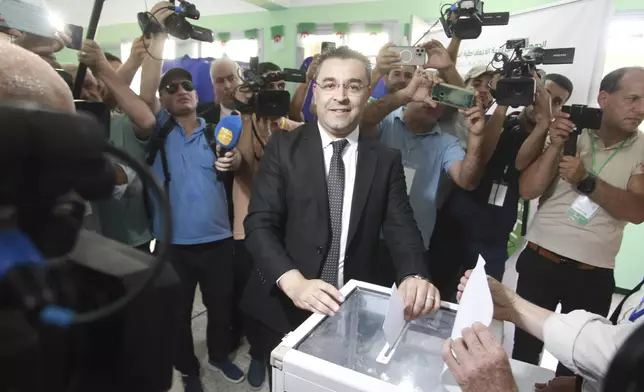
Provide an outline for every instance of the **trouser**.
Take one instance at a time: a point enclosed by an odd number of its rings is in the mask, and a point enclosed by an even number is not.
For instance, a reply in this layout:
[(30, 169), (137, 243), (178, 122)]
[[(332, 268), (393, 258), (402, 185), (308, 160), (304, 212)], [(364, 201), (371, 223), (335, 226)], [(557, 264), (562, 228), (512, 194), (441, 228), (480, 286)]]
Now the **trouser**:
[(194, 353), (194, 348), (192, 332), (192, 310), (196, 286), (199, 284), (203, 302), (207, 311), (207, 344), (209, 359), (215, 361), (227, 359), (231, 337), (231, 322), (233, 307), (233, 242), (231, 238), (209, 243), (193, 245), (171, 245), (170, 250), (171, 262), (181, 282), (181, 296), (177, 335), (175, 339), (175, 368), (184, 375), (198, 376), (200, 368), (199, 362)]
[(234, 306), (232, 322), (232, 341), (234, 345), (232, 348), (236, 348), (244, 335), (246, 336), (250, 346), (249, 353), (252, 359), (261, 361), (265, 360), (261, 339), (262, 339), (261, 328), (259, 324), (256, 320), (242, 312), (239, 306), (244, 290), (250, 276), (253, 266), (253, 260), (245, 245), (245, 240), (234, 240)]
[(266, 326), (253, 318), (253, 321), (257, 327), (258, 334), (262, 337), (261, 342), (261, 346), (257, 347), (260, 352), (261, 350), (262, 355), (265, 359), (266, 368), (268, 377), (269, 391), (272, 391), (272, 367), (270, 363), (270, 356), (273, 349), (279, 345), (284, 336), (284, 335)]
[[(547, 258), (528, 246), (520, 256), (517, 262), (517, 271), (519, 275), (517, 285), (517, 293), (526, 300), (541, 307), (554, 311), (558, 303), (562, 303), (562, 313), (567, 313), (577, 309), (581, 309), (604, 316), (608, 314), (615, 286), (614, 278), (612, 269), (597, 268), (588, 270), (580, 269), (578, 264), (558, 264)], [(524, 331), (516, 328), (512, 358), (525, 362), (538, 365), (543, 347), (543, 342)], [(557, 376), (573, 374), (560, 363), (557, 370)]]
[(480, 254), (486, 262), (485, 269), (487, 274), (502, 282), (506, 262), (508, 258), (507, 241), (482, 241), (462, 240), (455, 242), (455, 237), (448, 238), (444, 235), (434, 232), (429, 250), (429, 269), (430, 277), (440, 293), (443, 300), (455, 302), (458, 283), (465, 271), (474, 268)]

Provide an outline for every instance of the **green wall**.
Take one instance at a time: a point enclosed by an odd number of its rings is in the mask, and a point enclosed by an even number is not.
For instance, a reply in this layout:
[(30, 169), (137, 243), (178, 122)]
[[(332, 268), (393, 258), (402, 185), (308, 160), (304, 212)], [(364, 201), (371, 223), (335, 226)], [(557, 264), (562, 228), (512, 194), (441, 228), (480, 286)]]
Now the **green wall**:
[[(311, 22), (320, 24), (392, 21), (397, 21), (402, 24), (408, 23), (412, 14), (425, 19), (437, 18), (439, 6), (448, 0), (383, 0), (374, 2), (293, 8), (282, 11), (237, 14), (203, 17), (197, 24), (212, 29), (216, 32), (237, 31), (258, 28), (264, 28), (264, 60), (274, 62), (284, 67), (295, 67), (296, 26), (298, 22)], [(626, 230), (622, 247), (617, 259), (617, 268), (615, 274), (618, 287), (628, 289), (636, 285), (644, 275), (644, 249), (644, 225), (628, 225)], [(97, 41), (102, 45), (111, 45), (130, 40), (140, 34), (140, 29), (136, 23), (100, 27), (97, 34)], [(517, 11), (547, 4), (549, 0), (523, 0), (519, 1), (501, 0), (486, 0), (484, 9), (489, 12), (508, 11)], [(616, 12), (644, 12), (644, 0), (614, 0)], [(276, 25), (285, 25), (285, 47), (279, 51), (274, 50), (270, 33), (270, 27)], [(76, 52), (66, 51), (59, 54), (58, 58), (61, 63), (76, 62)], [(571, 16), (571, 28), (575, 27), (574, 17)]]

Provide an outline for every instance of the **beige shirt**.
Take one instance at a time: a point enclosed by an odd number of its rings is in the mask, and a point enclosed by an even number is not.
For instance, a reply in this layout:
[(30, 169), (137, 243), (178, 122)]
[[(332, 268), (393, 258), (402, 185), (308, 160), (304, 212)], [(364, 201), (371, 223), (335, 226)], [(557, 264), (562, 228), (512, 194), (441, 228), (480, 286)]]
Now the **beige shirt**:
[[(234, 215), (233, 226), (233, 239), (242, 241), (245, 237), (243, 222), (248, 213), (248, 208), (250, 200), (253, 177), (259, 166), (259, 161), (263, 154), (263, 147), (253, 133), (251, 115), (243, 115), (243, 129), (237, 147), (242, 156), (242, 163), (236, 172), (233, 182), (233, 211)], [(277, 122), (271, 127), (291, 131), (303, 124), (284, 118), (275, 121)], [(264, 144), (268, 141), (270, 135), (258, 135)]]
[[(580, 193), (567, 182), (557, 177), (551, 186), (544, 194), (540, 200), (539, 208), (527, 235), (528, 240), (550, 251), (574, 260), (598, 267), (613, 269), (615, 265), (615, 258), (620, 248), (624, 228), (627, 222), (616, 220), (601, 207), (586, 225), (580, 225), (567, 216), (567, 212)], [(615, 187), (625, 190), (631, 176), (644, 173), (644, 133), (640, 130), (634, 136), (627, 140), (621, 150), (608, 162), (599, 175), (602, 180)], [(592, 162), (592, 136), (596, 144), (596, 172), (622, 143), (606, 148), (594, 131), (584, 130), (578, 139), (577, 148), (586, 169), (591, 172)]]
[(602, 388), (602, 382), (608, 370), (610, 363), (620, 347), (639, 326), (644, 321), (644, 317), (637, 318), (633, 323), (630, 319), (631, 314), (643, 307), (644, 288), (628, 297), (624, 304), (617, 320), (617, 325), (613, 325), (604, 317), (581, 310), (575, 310), (567, 314), (552, 314), (543, 325), (544, 346), (560, 362), (575, 373), (581, 375), (584, 379), (581, 392), (600, 392)]

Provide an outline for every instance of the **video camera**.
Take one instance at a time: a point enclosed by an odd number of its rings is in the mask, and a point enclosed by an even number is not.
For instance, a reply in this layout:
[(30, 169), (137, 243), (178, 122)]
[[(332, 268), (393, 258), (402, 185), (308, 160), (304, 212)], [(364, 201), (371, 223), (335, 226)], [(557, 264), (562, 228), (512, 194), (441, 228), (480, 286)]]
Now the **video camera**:
[(603, 116), (603, 111), (598, 108), (593, 108), (586, 105), (576, 105), (565, 106), (562, 107), (562, 112), (570, 114), (569, 120), (575, 124), (575, 128), (564, 145), (564, 155), (574, 156), (576, 154), (577, 140), (583, 129), (590, 129), (597, 130), (601, 127)]
[[(513, 50), (511, 57), (503, 52), (496, 52), (491, 63), (493, 68), (501, 71), (501, 77), (493, 94), (498, 105), (516, 107), (533, 105), (536, 91), (536, 82), (533, 75), (537, 70), (536, 65), (550, 65), (573, 64), (575, 48), (546, 49), (539, 47), (531, 48), (524, 53), (524, 49), (527, 45), (527, 39), (516, 39), (506, 41), (505, 47), (506, 51)], [(496, 67), (493, 63), (502, 63), (502, 67)]]
[[(165, 20), (165, 28), (170, 35), (181, 40), (193, 39), (205, 42), (214, 42), (213, 32), (209, 29), (193, 25), (185, 19), (188, 18), (196, 20), (200, 19), (200, 14), (195, 5), (184, 0), (178, 0), (179, 5), (175, 5), (175, 0), (169, 0), (174, 5), (167, 8), (176, 12)], [(155, 19), (155, 15), (149, 12), (142, 12), (137, 14), (139, 25), (144, 35), (147, 37), (163, 32), (163, 28)]]
[(240, 92), (245, 93), (252, 93), (247, 104), (236, 100), (237, 109), (242, 113), (248, 114), (253, 113), (261, 117), (281, 117), (288, 114), (290, 106), (290, 95), (288, 91), (282, 90), (267, 90), (266, 86), (270, 83), (283, 80), (286, 82), (299, 83), (306, 83), (306, 71), (295, 69), (285, 68), (281, 71), (277, 72), (270, 72), (264, 75), (259, 74), (258, 70), (259, 66), (259, 57), (251, 57), (249, 69), (243, 71), (243, 76), (245, 81), (239, 88)]
[[(441, 12), (440, 21), (448, 38), (455, 36), (460, 39), (475, 39), (479, 37), (482, 31), (482, 26), (494, 26), (507, 25), (509, 21), (509, 12), (504, 12), (483, 14), (483, 2), (479, 0), (460, 0), (453, 4), (445, 4)], [(448, 5), (450, 7), (445, 9)]]

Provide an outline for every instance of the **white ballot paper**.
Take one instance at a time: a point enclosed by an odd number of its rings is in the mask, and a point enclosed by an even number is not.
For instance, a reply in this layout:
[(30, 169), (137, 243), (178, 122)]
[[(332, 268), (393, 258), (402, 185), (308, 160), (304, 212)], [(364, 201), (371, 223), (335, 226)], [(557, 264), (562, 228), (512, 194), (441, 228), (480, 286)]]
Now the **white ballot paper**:
[(386, 340), (390, 347), (394, 346), (405, 326), (406, 322), (404, 315), (404, 301), (397, 288), (395, 282), (391, 289), (391, 293), (387, 311), (383, 325), (383, 329)]
[(404, 317), (404, 301), (397, 288), (396, 284), (394, 284), (391, 289), (391, 293), (387, 311), (383, 324), (383, 331), (386, 339), (386, 343), (376, 359), (380, 363), (387, 364), (393, 355), (397, 345), (401, 341), (400, 337), (405, 333), (405, 328), (408, 324)]
[[(477, 322), (489, 327), (492, 321), (493, 311), (493, 303), (485, 269), (485, 260), (479, 255), (477, 263), (470, 277), (460, 300), (451, 335), (452, 340), (462, 337), (462, 329), (470, 327)], [(444, 365), (443, 372), (443, 380), (446, 381), (445, 374), (448, 366)]]
[(461, 333), (464, 328), (471, 327), (474, 323), (479, 322), (488, 327), (491, 323), (493, 314), (493, 303), (485, 269), (484, 270), (485, 263), (484, 259), (479, 254), (477, 264), (473, 271), (463, 292), (456, 315), (451, 336), (452, 340), (462, 337)]

